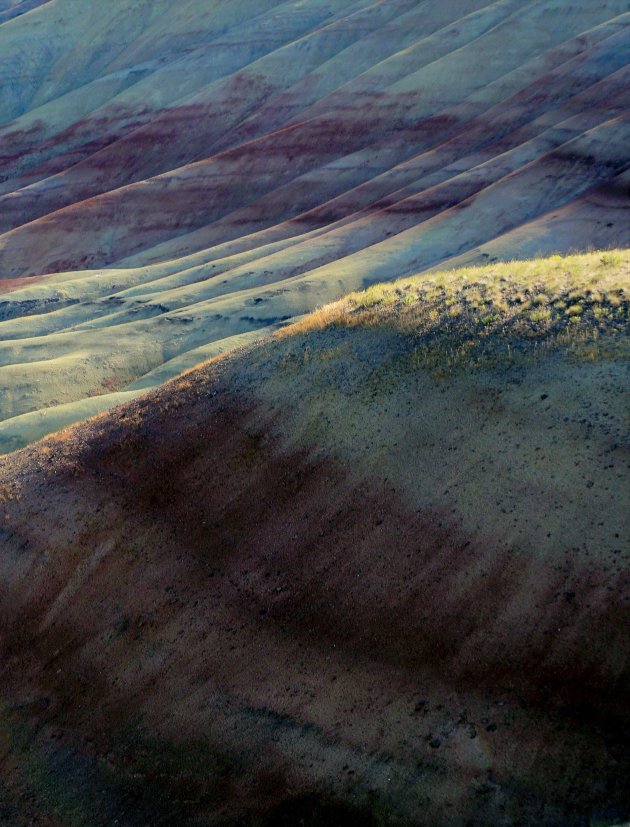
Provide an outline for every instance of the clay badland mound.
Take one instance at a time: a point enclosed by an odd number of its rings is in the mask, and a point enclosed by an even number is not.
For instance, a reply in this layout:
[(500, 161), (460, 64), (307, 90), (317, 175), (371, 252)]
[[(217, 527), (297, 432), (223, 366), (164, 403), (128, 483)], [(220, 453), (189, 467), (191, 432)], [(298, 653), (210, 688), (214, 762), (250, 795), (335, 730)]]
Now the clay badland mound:
[(121, 401), (120, 395), (156, 384), (213, 352), (189, 354), (281, 323), (385, 277), (398, 278), (446, 262), (454, 264), (628, 245), (628, 36), (630, 17), (627, 0), (523, 0), (423, 2), (416, 0), (343, 0), (204, 2), (197, 0), (112, 0), (87, 6), (81, 0), (5, 3), (0, 9), (0, 284), (7, 292), (0, 303), (0, 420), (51, 409), (52, 427)]
[(143, 398), (0, 460), (2, 730), (0, 819), (9, 824), (159, 824), (325, 824), (574, 825), (619, 823), (628, 817), (628, 562), (627, 297), (622, 287), (628, 254), (463, 271), (371, 289), (306, 319), (299, 328), (233, 355), (214, 360)]

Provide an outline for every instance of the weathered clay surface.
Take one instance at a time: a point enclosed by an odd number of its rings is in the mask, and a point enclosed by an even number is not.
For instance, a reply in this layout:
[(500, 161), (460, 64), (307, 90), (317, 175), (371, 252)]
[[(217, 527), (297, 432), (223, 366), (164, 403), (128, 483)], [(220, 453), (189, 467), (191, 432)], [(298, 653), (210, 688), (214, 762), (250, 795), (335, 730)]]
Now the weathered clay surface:
[(618, 362), (576, 363), (559, 353), (538, 364), (438, 381), (408, 366), (413, 341), (395, 334), (350, 328), (272, 343), (206, 366), (123, 408), (0, 460), (0, 656), (3, 696), (0, 763), (5, 824), (172, 825), (378, 825), (576, 825), (621, 823), (628, 815), (628, 596), (627, 433), (623, 392), (628, 372)]
[(452, 0), (436, 3), (403, 0), (309, 0), (305, 3), (252, 0), (206, 4), (196, 0), (114, 0), (88, 6), (76, 0), (0, 4), (0, 413), (1, 420), (26, 413), (128, 390), (171, 358), (279, 324), (358, 287), (448, 263), (627, 245), (628, 88), (627, 52), (630, 14), (626, 0), (533, 0)]

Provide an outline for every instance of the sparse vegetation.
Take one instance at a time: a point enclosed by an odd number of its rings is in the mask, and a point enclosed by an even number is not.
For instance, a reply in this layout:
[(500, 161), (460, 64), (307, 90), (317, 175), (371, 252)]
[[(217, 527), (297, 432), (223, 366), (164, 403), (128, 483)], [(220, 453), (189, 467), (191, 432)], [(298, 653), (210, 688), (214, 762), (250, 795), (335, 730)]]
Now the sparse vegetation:
[(609, 267), (617, 267), (623, 264), (623, 257), (619, 251), (610, 251), (602, 254), (600, 261), (604, 266)]
[(611, 359), (630, 356), (629, 337), (620, 335), (626, 330), (630, 309), (630, 249), (582, 255), (510, 262), (421, 275), (391, 283), (377, 284), (320, 309), (276, 335), (301, 334), (335, 325), (357, 325), (393, 327), (418, 339), (413, 364), (430, 369), (436, 376), (447, 375), (457, 368), (539, 356), (557, 347), (565, 347), (573, 357), (593, 360), (604, 354)]
[(0, 504), (2, 504), (14, 500), (19, 499), (19, 496), (14, 487), (4, 483), (0, 485)]

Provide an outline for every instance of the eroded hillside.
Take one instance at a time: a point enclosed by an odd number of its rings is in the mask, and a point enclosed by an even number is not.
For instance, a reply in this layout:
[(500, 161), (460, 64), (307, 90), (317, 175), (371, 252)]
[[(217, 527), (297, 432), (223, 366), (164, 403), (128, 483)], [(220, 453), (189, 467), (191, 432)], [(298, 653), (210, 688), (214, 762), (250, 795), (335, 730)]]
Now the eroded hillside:
[(0, 6), (0, 318), (0, 420), (37, 412), (59, 424), (97, 412), (241, 341), (385, 277), (400, 278), (443, 263), (453, 265), (628, 244), (628, 0), (523, 0), (422, 2), (415, 0), (242, 0), (231, 2), (109, 0), (105, 3), (23, 1)]
[(262, 343), (209, 362), (144, 397), (0, 460), (0, 662), (2, 666), (2, 816), (9, 824), (104, 824), (331, 825), (611, 825), (628, 819), (629, 512), (627, 252), (425, 275), (354, 295)]

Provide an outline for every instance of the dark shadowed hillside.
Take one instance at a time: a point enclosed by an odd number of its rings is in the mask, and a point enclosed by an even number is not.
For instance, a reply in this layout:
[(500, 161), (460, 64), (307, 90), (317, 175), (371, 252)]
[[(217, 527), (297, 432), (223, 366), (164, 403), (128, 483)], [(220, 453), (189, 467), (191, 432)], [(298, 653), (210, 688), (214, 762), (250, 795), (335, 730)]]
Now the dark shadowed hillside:
[(2, 699), (0, 718), (0, 823), (10, 825), (440, 825), (614, 825), (630, 818), (628, 733), (629, 647), (627, 251), (520, 263), (406, 279), (350, 296), (273, 338), (208, 363), (136, 401), (0, 459), (0, 652)]

